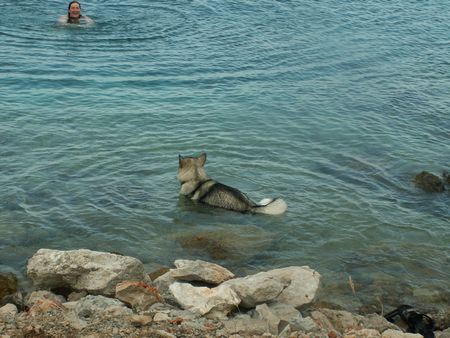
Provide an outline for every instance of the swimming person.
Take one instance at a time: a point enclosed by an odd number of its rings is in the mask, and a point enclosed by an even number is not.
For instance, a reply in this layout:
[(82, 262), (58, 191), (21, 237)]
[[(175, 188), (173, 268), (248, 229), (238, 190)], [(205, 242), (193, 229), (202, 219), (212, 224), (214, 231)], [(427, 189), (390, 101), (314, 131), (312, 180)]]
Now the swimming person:
[(71, 1), (68, 6), (68, 11), (67, 16), (60, 16), (58, 20), (59, 24), (80, 24), (78, 23), (94, 24), (94, 21), (89, 17), (81, 14), (81, 4), (77, 1)]

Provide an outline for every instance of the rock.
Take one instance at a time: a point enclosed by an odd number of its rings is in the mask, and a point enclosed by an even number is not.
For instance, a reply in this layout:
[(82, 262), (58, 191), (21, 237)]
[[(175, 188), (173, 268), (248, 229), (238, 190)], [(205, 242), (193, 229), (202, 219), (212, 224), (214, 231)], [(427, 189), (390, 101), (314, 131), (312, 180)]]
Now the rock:
[(446, 329), (446, 330), (438, 332), (435, 332), (436, 336), (436, 338), (450, 338), (450, 327)]
[(205, 231), (192, 233), (192, 231), (183, 232), (172, 235), (173, 239), (179, 242), (181, 246), (193, 256), (208, 256), (214, 260), (223, 260), (244, 261), (262, 251), (271, 245), (273, 240), (270, 232), (262, 229), (258, 226), (252, 225), (243, 226), (242, 224), (237, 225), (231, 224), (225, 224), (223, 225), (215, 226), (213, 231)]
[(33, 317), (44, 313), (53, 312), (63, 312), (67, 311), (67, 308), (59, 301), (55, 299), (54, 299), (38, 298), (40, 299), (36, 299), (32, 306), (28, 311), (29, 315)]
[(442, 182), (441, 178), (435, 175), (425, 171), (423, 171), (415, 176), (414, 181), (417, 187), (418, 187), (428, 192), (442, 192), (445, 190), (443, 180)]
[(423, 336), (419, 334), (408, 333), (404, 333), (404, 332), (391, 329), (388, 329), (381, 334), (382, 338), (423, 338)]
[(279, 332), (279, 328), (280, 318), (272, 312), (270, 308), (265, 304), (261, 304), (256, 306), (255, 311), (255, 318), (265, 320), (268, 326), (268, 331), (276, 336)]
[(160, 294), (166, 302), (168, 302), (172, 304), (176, 304), (177, 302), (173, 295), (170, 291), (169, 289), (170, 285), (177, 281), (176, 280), (172, 275), (174, 269), (171, 269), (171, 270), (157, 278), (153, 281), (153, 286), (154, 284), (157, 288)]
[(228, 337), (233, 334), (241, 334), (246, 336), (257, 335), (261, 335), (268, 331), (268, 325), (264, 320), (260, 319), (251, 318), (250, 316), (246, 315), (240, 315), (233, 318), (224, 322), (224, 336)]
[(273, 313), (281, 319), (285, 320), (289, 322), (296, 320), (302, 317), (301, 313), (294, 307), (292, 305), (280, 303), (276, 303), (272, 304), (268, 304), (269, 307), (272, 312)]
[(321, 312), (319, 311), (312, 311), (310, 315), (313, 320), (314, 320), (318, 327), (327, 331), (331, 331), (334, 330), (334, 326), (333, 325), (328, 318), (328, 317)]
[(84, 297), (85, 297), (89, 294), (84, 290), (83, 291), (77, 292), (73, 292), (69, 294), (67, 300), (70, 301), (77, 301)]
[(326, 309), (320, 309), (319, 311), (326, 316), (329, 321), (334, 328), (340, 332), (343, 333), (348, 330), (355, 329), (362, 327), (362, 324), (364, 320), (364, 317), (359, 315), (353, 314), (346, 311)]
[(9, 321), (13, 319), (14, 317), (18, 312), (18, 311), (17, 307), (13, 304), (6, 304), (0, 308), (0, 321)]
[(140, 327), (145, 326), (151, 323), (152, 322), (152, 318), (151, 316), (143, 315), (132, 315), (128, 318), (131, 324), (136, 327)]
[(170, 290), (177, 301), (182, 307), (182, 308), (201, 315), (206, 315), (210, 318), (224, 318), (228, 313), (237, 308), (240, 302), (239, 298), (231, 288), (222, 284), (214, 288), (202, 287), (195, 287), (189, 284), (175, 282), (170, 286)]
[(162, 302), (162, 299), (157, 290), (157, 289), (143, 282), (124, 281), (116, 285), (116, 293), (115, 297), (121, 301), (129, 305), (134, 309), (141, 311), (146, 310), (152, 305), (158, 302)]
[(1, 307), (7, 304), (13, 304), (17, 307), (19, 311), (23, 311), (25, 310), (25, 306), (23, 297), (22, 293), (20, 291), (4, 296), (0, 301), (0, 307)]
[(1, 299), (6, 296), (9, 295), (16, 293), (17, 291), (18, 282), (16, 277), (13, 273), (9, 272), (5, 273), (4, 272), (0, 272), (0, 299)]
[(155, 314), (153, 318), (153, 321), (157, 322), (166, 321), (170, 320), (170, 318), (168, 314), (161, 312), (159, 312)]
[(369, 314), (365, 316), (364, 316), (362, 320), (362, 323), (365, 328), (370, 329), (374, 329), (379, 332), (382, 332), (388, 329), (399, 330), (399, 327), (385, 319), (384, 317), (377, 314)]
[(49, 291), (41, 290), (39, 291), (35, 291), (26, 296), (24, 301), (25, 305), (26, 306), (30, 308), (39, 300), (49, 300), (61, 303), (64, 303), (66, 300), (61, 296), (55, 294)]
[(109, 296), (114, 295), (116, 283), (126, 280), (132, 280), (141, 281), (145, 279), (143, 264), (135, 258), (108, 253), (91, 251), (85, 249), (69, 251), (62, 251), (46, 249), (41, 249), (28, 261), (27, 272), (28, 276), (33, 282), (35, 286), (43, 288), (61, 288), (68, 287), (78, 291), (85, 290), (92, 294), (100, 294)]
[(225, 282), (221, 285), (226, 285), (232, 288), (242, 300), (241, 306), (248, 308), (253, 308), (258, 304), (273, 301), (291, 305), (295, 307), (299, 307), (312, 301), (318, 288), (320, 279), (320, 274), (306, 266), (300, 267), (293, 266), (291, 267), (276, 269), (259, 273), (242, 278), (236, 278)]
[(172, 271), (172, 277), (178, 280), (191, 282), (192, 281), (197, 281), (204, 282), (215, 285), (221, 284), (223, 282), (232, 278), (234, 278), (234, 274), (228, 270), (216, 264), (207, 262), (200, 260), (176, 260), (174, 264), (178, 268)]
[(152, 282), (166, 273), (170, 271), (170, 268), (164, 267), (162, 267), (158, 269), (149, 273), (148, 272), (148, 277), (150, 278)]
[(374, 329), (360, 329), (356, 330), (351, 330), (346, 332), (343, 336), (343, 338), (381, 338), (381, 333)]
[(301, 318), (303, 317), (296, 317), (298, 318), (291, 319), (289, 322), (290, 327), (295, 331), (308, 332), (316, 331), (318, 329), (316, 322), (310, 317)]
[(95, 315), (108, 314), (115, 316), (122, 316), (133, 315), (132, 310), (126, 307), (123, 303), (116, 299), (109, 298), (99, 295), (95, 296), (89, 295), (78, 301), (74, 309), (79, 318), (89, 318), (95, 316)]

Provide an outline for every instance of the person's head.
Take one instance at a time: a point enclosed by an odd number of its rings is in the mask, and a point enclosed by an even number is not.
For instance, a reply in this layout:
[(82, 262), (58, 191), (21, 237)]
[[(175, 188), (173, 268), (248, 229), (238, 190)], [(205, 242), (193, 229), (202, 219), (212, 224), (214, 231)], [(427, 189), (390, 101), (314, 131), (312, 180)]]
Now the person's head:
[(77, 1), (71, 1), (68, 6), (68, 17), (69, 21), (74, 20), (79, 20), (79, 19), (81, 16), (81, 4)]

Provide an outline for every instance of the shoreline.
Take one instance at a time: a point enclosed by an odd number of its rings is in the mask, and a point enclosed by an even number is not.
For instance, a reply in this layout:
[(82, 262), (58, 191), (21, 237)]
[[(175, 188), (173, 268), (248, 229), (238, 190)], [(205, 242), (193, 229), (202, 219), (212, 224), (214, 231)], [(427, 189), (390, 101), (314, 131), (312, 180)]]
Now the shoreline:
[[(410, 329), (398, 317), (394, 324), (388, 321), (380, 314), (354, 314), (341, 309), (325, 308), (317, 298), (321, 277), (318, 272), (306, 266), (275, 269), (237, 278), (231, 271), (216, 264), (198, 260), (175, 260), (175, 268), (146, 273), (141, 262), (132, 257), (80, 249), (68, 251), (41, 249), (28, 262), (27, 273), (35, 291), (26, 294), (17, 290), (17, 278), (8, 292), (4, 282), (6, 274), (0, 274), (0, 290), (7, 295), (0, 294), (0, 337), (142, 337), (146, 336), (165, 337), (331, 337), (421, 337), (416, 334), (403, 332)], [(449, 338), (448, 309), (441, 319), (435, 317), (435, 338)]]

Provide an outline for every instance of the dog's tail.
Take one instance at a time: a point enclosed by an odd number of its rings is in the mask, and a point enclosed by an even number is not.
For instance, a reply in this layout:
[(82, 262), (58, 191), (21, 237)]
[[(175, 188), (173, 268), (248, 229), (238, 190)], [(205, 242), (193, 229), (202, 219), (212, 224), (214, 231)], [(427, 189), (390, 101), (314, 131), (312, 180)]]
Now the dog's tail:
[(266, 198), (262, 200), (257, 204), (257, 205), (252, 208), (252, 212), (273, 215), (278, 215), (283, 213), (287, 210), (287, 206), (286, 202), (282, 199), (281, 198), (277, 198), (273, 199)]

